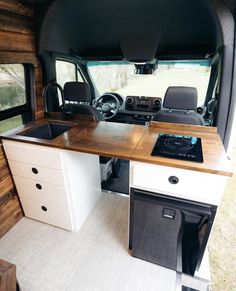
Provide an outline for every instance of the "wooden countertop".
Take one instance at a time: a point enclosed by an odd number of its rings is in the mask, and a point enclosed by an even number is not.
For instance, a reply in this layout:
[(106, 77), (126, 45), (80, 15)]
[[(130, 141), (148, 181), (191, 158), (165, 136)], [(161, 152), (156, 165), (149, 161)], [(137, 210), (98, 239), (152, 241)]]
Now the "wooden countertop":
[[(217, 129), (212, 127), (194, 126), (169, 123), (152, 122), (146, 131), (131, 157), (132, 160), (149, 163), (192, 170), (216, 174), (227, 176), (232, 176), (232, 171), (230, 167), (230, 163), (227, 157), (223, 146), (220, 138), (217, 132)], [(156, 141), (160, 133), (166, 133), (184, 135), (189, 136), (193, 136), (201, 138), (204, 162), (200, 163), (186, 161), (167, 158), (162, 157), (158, 157), (150, 156)]]
[(135, 125), (119, 123), (114, 123), (102, 121), (98, 123), (93, 123), (66, 141), (66, 148), (99, 155), (118, 158), (123, 159), (130, 159), (137, 145), (146, 131), (146, 127), (144, 126)]
[[(84, 117), (80, 118), (74, 117), (69, 121), (61, 121), (57, 119), (61, 117), (57, 115), (49, 115), (48, 119), (44, 118), (30, 124), (8, 132), (1, 135), (1, 138), (53, 147), (105, 156), (156, 164), (216, 174), (227, 176), (232, 176), (232, 171), (219, 136), (217, 133), (216, 128), (210, 127), (196, 126), (168, 123), (152, 122), (149, 127), (145, 126), (108, 122), (94, 122), (92, 118)], [(151, 156), (152, 150), (158, 137), (159, 133), (171, 133), (175, 134), (196, 136), (202, 139), (204, 163), (197, 163), (179, 160)], [(71, 129), (52, 140), (47, 140), (28, 137), (21, 135), (34, 127), (47, 122), (49, 120), (53, 120), (57, 122), (67, 123), (73, 125)]]

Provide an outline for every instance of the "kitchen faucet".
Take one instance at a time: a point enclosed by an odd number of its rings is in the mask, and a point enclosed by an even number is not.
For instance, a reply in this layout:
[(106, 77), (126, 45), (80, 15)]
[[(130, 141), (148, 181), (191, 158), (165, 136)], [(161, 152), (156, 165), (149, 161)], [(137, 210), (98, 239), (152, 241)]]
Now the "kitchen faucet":
[(62, 105), (63, 119), (68, 119), (70, 112), (67, 112), (67, 108), (65, 103), (64, 92), (62, 87), (55, 81), (52, 81), (45, 85), (42, 92), (43, 102), (43, 104), (44, 112), (48, 112), (47, 103), (47, 94), (48, 88), (53, 87), (54, 87), (58, 88), (61, 94), (62, 101)]

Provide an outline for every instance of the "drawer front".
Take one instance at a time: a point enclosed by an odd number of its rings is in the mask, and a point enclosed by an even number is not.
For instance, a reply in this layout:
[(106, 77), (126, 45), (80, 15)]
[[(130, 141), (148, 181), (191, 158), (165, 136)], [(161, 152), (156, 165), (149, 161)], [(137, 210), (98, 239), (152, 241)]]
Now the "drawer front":
[(48, 147), (39, 146), (30, 144), (21, 143), (19, 142), (3, 141), (4, 150), (5, 150), (7, 158), (10, 160), (19, 161), (26, 163), (35, 164), (46, 167), (51, 168), (58, 169), (62, 169), (64, 168), (62, 156), (61, 152), (55, 149), (52, 149)]
[(144, 163), (132, 162), (131, 165), (130, 181), (131, 187), (144, 189), (186, 199), (217, 205), (219, 204), (224, 191), (224, 189), (227, 178), (223, 176), (212, 174), (194, 171), (162, 166), (156, 165), (152, 165)]
[(38, 165), (32, 164), (28, 164), (11, 160), (8, 160), (12, 174), (15, 175), (24, 177), (43, 182), (50, 183), (61, 186), (67, 185), (67, 181), (66, 181), (64, 172), (63, 171), (49, 168), (46, 168)]
[(46, 203), (50, 205), (64, 210), (68, 210), (71, 208), (68, 199), (69, 196), (68, 189), (64, 187), (51, 184), (18, 176), (14, 176), (14, 181), (16, 185), (18, 193), (20, 197), (32, 200), (37, 201), (44, 204)]
[(20, 198), (23, 208), (26, 217), (32, 218), (55, 226), (69, 230), (73, 230), (73, 224), (71, 214), (69, 211), (64, 211), (60, 209), (54, 207), (47, 204), (44, 204), (27, 199), (23, 198)]

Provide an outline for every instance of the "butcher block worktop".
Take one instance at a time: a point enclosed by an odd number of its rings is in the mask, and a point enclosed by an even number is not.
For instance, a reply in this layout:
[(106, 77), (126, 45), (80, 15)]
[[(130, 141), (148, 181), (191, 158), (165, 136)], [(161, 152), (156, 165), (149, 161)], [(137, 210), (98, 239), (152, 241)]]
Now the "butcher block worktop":
[[(132, 156), (132, 160), (134, 160), (148, 163), (152, 163), (167, 166), (180, 168), (205, 172), (227, 176), (232, 176), (232, 172), (230, 166), (230, 164), (225, 152), (220, 138), (215, 127), (196, 126), (168, 123), (152, 122), (145, 132), (141, 140), (137, 146)], [(198, 137), (201, 138), (202, 144), (203, 156), (204, 162), (202, 163), (193, 162), (160, 157), (154, 157), (150, 155), (157, 139), (160, 133), (164, 133), (181, 135)]]
[[(6, 133), (1, 134), (1, 138), (41, 145), (87, 153), (136, 161), (192, 170), (227, 176), (232, 176), (232, 172), (221, 141), (216, 129), (212, 127), (195, 126), (169, 123), (152, 122), (149, 126), (135, 125), (102, 121), (97, 123), (91, 118), (87, 117), (77, 118), (72, 118), (68, 121), (62, 121), (53, 115), (50, 117), (44, 118)], [(160, 133), (167, 133), (200, 137), (202, 140), (204, 163), (198, 163), (173, 159), (151, 156), (151, 152)], [(74, 125), (71, 129), (52, 140), (39, 139), (20, 135), (41, 124), (45, 123), (50, 120)]]

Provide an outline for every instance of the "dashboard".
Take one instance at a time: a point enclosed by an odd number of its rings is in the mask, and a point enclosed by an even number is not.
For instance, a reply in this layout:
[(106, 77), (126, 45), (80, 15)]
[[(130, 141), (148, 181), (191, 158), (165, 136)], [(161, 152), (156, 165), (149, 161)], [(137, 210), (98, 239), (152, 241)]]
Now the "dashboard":
[[(117, 93), (105, 93), (98, 98), (94, 100), (94, 106), (102, 115), (105, 120), (116, 122), (136, 124), (140, 124), (143, 125), (149, 123), (157, 112), (162, 109), (162, 98), (158, 97), (142, 96), (137, 96), (131, 95), (124, 97)], [(197, 107), (196, 112), (204, 117), (206, 112), (206, 106), (202, 105), (202, 106)]]
[(120, 122), (139, 124), (145, 124), (145, 123), (150, 121), (153, 115), (162, 108), (162, 98), (158, 97), (140, 96), (127, 96), (123, 98), (118, 94), (113, 94), (119, 99), (120, 105), (119, 113), (118, 113), (113, 121)]

